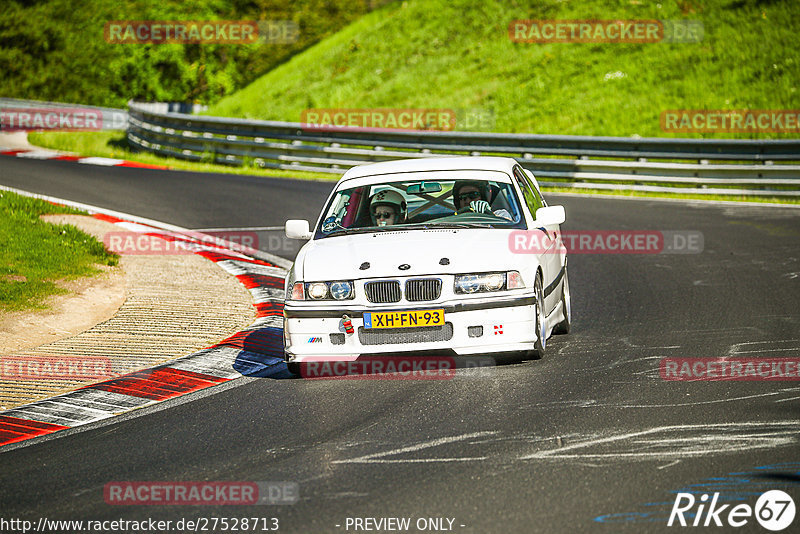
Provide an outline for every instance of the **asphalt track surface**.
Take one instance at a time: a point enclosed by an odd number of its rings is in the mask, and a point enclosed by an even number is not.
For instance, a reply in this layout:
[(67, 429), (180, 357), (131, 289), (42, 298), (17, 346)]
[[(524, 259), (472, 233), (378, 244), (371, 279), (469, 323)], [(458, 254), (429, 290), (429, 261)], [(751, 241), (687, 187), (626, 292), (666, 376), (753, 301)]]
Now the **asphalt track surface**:
[[(800, 504), (800, 382), (664, 381), (658, 371), (663, 357), (800, 357), (800, 210), (765, 207), (737, 207), (547, 195), (567, 208), (566, 230), (695, 230), (704, 233), (704, 251), (699, 254), (572, 254), (568, 265), (573, 304), (573, 333), (552, 338), (543, 360), (511, 363), (438, 381), (247, 379), (99, 425), (0, 453), (0, 514), (3, 518), (111, 520), (172, 519), (210, 517), (278, 517), (281, 532), (346, 532), (347, 518), (410, 517), (413, 533), (417, 518), (452, 517), (455, 532), (634, 532), (673, 531), (665, 525), (677, 491), (713, 492), (751, 504), (766, 489), (784, 489)], [(332, 183), (92, 166), (0, 157), (0, 184), (113, 209), (190, 228), (281, 225), (289, 217), (315, 219)], [(114, 506), (104, 503), (103, 488), (109, 481), (208, 481), (297, 481), (301, 501), (287, 506)], [(741, 532), (767, 532), (751, 518)]]

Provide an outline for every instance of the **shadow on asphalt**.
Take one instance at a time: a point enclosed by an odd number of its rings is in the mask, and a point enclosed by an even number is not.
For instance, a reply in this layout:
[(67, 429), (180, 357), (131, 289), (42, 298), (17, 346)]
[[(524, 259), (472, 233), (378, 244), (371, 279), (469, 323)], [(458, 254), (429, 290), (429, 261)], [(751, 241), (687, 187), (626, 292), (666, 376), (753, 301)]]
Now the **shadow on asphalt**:
[(240, 350), (233, 364), (233, 368), (244, 376), (277, 379), (298, 378), (289, 371), (283, 358), (283, 328), (271, 327), (266, 327), (237, 335), (236, 346)]
[(261, 378), (286, 379), (357, 378), (361, 376), (365, 378), (394, 375), (424, 369), (430, 372), (434, 368), (452, 373), (458, 370), (473, 371), (477, 369), (487, 370), (495, 367), (528, 363), (528, 358), (522, 358), (517, 354), (501, 354), (493, 356), (477, 356), (463, 357), (453, 356), (452, 351), (431, 351), (406, 355), (389, 355), (381, 354), (363, 355), (349, 365), (344, 362), (337, 366), (317, 364), (302, 364), (300, 377), (289, 370), (284, 359), (283, 333), (281, 328), (273, 327), (265, 327), (236, 336), (235, 347), (240, 350), (232, 367), (244, 376)]

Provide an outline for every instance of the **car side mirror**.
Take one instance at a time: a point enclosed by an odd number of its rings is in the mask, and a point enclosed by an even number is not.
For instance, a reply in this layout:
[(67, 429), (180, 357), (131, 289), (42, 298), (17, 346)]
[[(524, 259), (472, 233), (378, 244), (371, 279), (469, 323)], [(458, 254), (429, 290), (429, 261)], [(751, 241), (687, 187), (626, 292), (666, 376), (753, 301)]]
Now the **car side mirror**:
[(311, 238), (313, 234), (310, 230), (308, 220), (287, 220), (285, 224), (285, 234), (287, 238), (294, 239), (299, 239), (306, 240)]
[(538, 226), (545, 226), (558, 225), (564, 223), (566, 218), (564, 206), (550, 206), (537, 209), (535, 215), (535, 224)]

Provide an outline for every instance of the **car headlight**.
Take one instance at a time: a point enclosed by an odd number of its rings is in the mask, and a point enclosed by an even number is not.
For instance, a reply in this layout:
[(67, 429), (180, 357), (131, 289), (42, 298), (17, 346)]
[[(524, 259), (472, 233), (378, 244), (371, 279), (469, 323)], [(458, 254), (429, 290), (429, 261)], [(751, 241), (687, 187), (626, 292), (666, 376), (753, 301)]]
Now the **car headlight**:
[(505, 273), (491, 273), (493, 274), (486, 275), (484, 281), (484, 285), (487, 291), (497, 291), (503, 288), (505, 281)]
[(481, 292), (491, 292), (502, 291), (508, 289), (516, 289), (525, 287), (521, 277), (518, 271), (473, 274), (457, 275), (455, 278), (455, 285), (454, 289), (456, 294), (471, 294)]
[(336, 282), (332, 282), (329, 289), (331, 296), (336, 300), (345, 300), (351, 298), (353, 291), (352, 286), (349, 282), (341, 281)]
[[(305, 294), (309, 299), (316, 300), (346, 300), (354, 298), (353, 281), (331, 281), (329, 282), (310, 282), (304, 284)], [(303, 300), (303, 298), (295, 299), (295, 294), (302, 295), (302, 290), (298, 291), (293, 291), (292, 299), (296, 300)]]
[(481, 284), (479, 275), (464, 275), (460, 276), (457, 276), (455, 280), (455, 289), (456, 293), (462, 293), (471, 294), (480, 291)]
[(322, 282), (315, 282), (307, 285), (307, 294), (313, 299), (318, 300), (326, 298), (328, 295), (328, 287), (326, 283)]

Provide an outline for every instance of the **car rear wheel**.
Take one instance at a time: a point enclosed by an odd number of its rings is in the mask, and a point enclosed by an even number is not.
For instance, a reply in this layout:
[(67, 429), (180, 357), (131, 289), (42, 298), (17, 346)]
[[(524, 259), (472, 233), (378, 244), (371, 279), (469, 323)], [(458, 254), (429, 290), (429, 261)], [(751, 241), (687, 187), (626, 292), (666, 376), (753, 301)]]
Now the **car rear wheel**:
[(537, 340), (535, 344), (534, 350), (530, 351), (529, 356), (533, 359), (539, 359), (543, 357), (546, 347), (546, 334), (547, 330), (546, 323), (546, 316), (544, 304), (544, 297), (542, 280), (540, 275), (537, 275), (535, 283), (536, 305), (535, 315), (536, 317), (535, 325), (537, 336)]
[(569, 334), (571, 323), (571, 299), (570, 295), (567, 271), (565, 266), (562, 289), (562, 294), (561, 301), (564, 318), (562, 321), (555, 325), (553, 332), (555, 334)]

